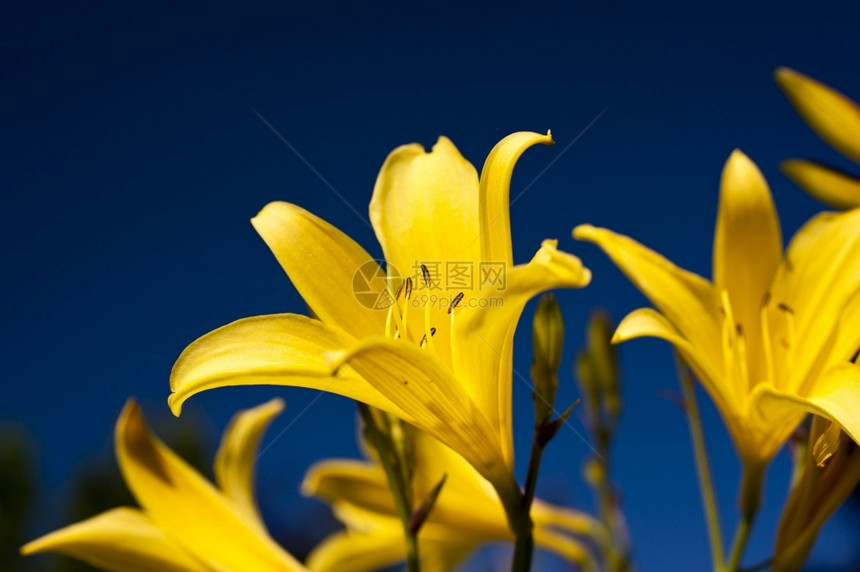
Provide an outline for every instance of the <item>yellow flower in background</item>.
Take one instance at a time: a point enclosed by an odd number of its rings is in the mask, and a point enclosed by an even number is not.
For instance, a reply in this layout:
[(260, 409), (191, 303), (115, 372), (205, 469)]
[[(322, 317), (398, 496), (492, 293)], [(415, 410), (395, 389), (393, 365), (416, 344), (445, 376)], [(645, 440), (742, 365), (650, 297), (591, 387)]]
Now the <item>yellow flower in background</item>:
[(713, 282), (682, 269), (628, 237), (588, 225), (576, 227), (574, 237), (598, 244), (658, 309), (638, 309), (629, 314), (616, 329), (615, 343), (646, 336), (669, 340), (689, 364), (718, 407), (742, 458), (750, 467), (765, 465), (809, 411), (835, 422), (855, 441), (860, 440), (860, 368), (849, 362), (860, 345), (860, 253), (860, 209), (839, 214), (823, 213), (811, 219), (797, 232), (783, 255), (780, 225), (767, 183), (754, 163), (739, 151), (733, 152), (723, 171), (713, 254)]
[[(269, 203), (252, 222), (316, 317), (282, 314), (245, 318), (209, 333), (191, 344), (180, 356), (172, 372), (170, 406), (177, 415), (184, 401), (198, 392), (221, 386), (271, 384), (306, 387), (340, 394), (391, 413), (429, 433), (467, 459), (496, 488), (510, 509), (520, 496), (512, 470), (511, 371), (513, 334), (523, 307), (531, 297), (550, 288), (586, 286), (591, 276), (576, 257), (556, 250), (556, 241), (546, 240), (530, 263), (513, 267), (508, 206), (511, 174), (518, 158), (530, 145), (552, 143), (551, 136), (522, 132), (505, 137), (489, 154), (481, 176), (447, 138), (441, 137), (429, 154), (418, 143), (399, 147), (388, 156), (377, 179), (370, 207), (370, 218), (388, 264), (384, 309), (357, 296), (354, 284), (358, 271), (379, 268), (368, 253), (341, 231), (298, 206), (282, 202)], [(459, 279), (455, 287), (430, 268), (446, 270), (454, 263), (473, 270), (472, 283)], [(482, 283), (481, 278), (493, 278), (493, 285)]]
[[(793, 106), (814, 131), (838, 151), (856, 163), (860, 164), (860, 106), (846, 96), (813, 79), (788, 68), (779, 68), (775, 73), (776, 80)], [(802, 159), (792, 159), (782, 162), (782, 169), (793, 181), (822, 202), (841, 209), (860, 207), (860, 178), (822, 164)]]
[[(309, 469), (302, 488), (305, 494), (319, 497), (331, 504), (336, 515), (347, 527), (346, 531), (334, 533), (320, 544), (308, 557), (308, 567), (317, 572), (358, 572), (383, 568), (404, 561), (406, 553), (402, 527), (384, 471), (377, 463), (352, 460), (325, 460)], [(424, 499), (443, 476), (447, 477), (439, 497), (419, 532), (423, 571), (438, 572), (450, 570), (482, 544), (489, 542), (509, 542), (514, 539), (506, 524), (505, 512), (493, 488), (463, 458), (421, 431), (411, 430), (415, 499)], [(577, 537), (599, 542), (604, 540), (603, 528), (593, 517), (536, 500), (532, 507), (535, 543), (539, 547), (552, 551), (587, 571), (598, 570), (593, 555)]]
[(128, 401), (116, 425), (116, 454), (125, 481), (141, 508), (117, 508), (51, 533), (29, 543), (22, 548), (22, 553), (57, 552), (80, 559), (105, 570), (156, 572), (248, 570), (301, 571), (305, 569), (299, 562), (277, 545), (267, 532), (257, 507), (254, 490), (254, 462), (262, 435), (272, 418), (283, 410), (283, 401), (277, 399), (236, 415), (224, 435), (215, 460), (216, 488), (149, 432), (136, 402)]

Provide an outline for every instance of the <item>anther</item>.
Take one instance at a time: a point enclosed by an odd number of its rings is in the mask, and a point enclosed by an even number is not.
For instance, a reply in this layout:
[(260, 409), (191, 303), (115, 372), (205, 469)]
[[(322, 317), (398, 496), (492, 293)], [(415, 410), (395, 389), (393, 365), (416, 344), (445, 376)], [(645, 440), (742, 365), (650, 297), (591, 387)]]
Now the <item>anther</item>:
[(452, 314), (451, 313), (458, 305), (462, 300), (464, 297), (464, 293), (460, 291), (453, 299), (448, 309), (448, 314)]
[(778, 309), (792, 315), (794, 314), (794, 310), (791, 307), (784, 303), (779, 303), (777, 307), (778, 307)]
[(761, 307), (766, 307), (769, 303), (771, 299), (772, 296), (770, 291), (767, 291), (764, 295), (761, 303)]
[(423, 277), (425, 283), (428, 288), (432, 288), (432, 284), (431, 275), (429, 270), (425, 264), (421, 264), (421, 269)]
[[(422, 338), (419, 344), (422, 347), (426, 344), (427, 340), (427, 335), (425, 334)], [(436, 327), (431, 327), (430, 329), (430, 333), (431, 337), (435, 335), (436, 331)]]
[(398, 301), (404, 289), (404, 282), (401, 282), (401, 283), (396, 292), (394, 297), (395, 301)]
[(409, 300), (411, 298), (413, 287), (413, 282), (411, 277), (407, 277), (405, 283), (405, 299)]

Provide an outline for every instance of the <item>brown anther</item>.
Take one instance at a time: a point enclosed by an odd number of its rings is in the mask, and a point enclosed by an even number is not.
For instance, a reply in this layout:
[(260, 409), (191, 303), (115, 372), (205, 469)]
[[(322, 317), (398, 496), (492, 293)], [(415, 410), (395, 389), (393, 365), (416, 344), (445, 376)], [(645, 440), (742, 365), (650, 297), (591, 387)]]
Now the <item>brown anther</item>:
[[(427, 335), (425, 334), (419, 343), (419, 344), (422, 348), (427, 341)], [(431, 327), (430, 329), (430, 333), (431, 337), (435, 335), (436, 331), (436, 327)]]
[(462, 300), (464, 298), (464, 294), (465, 293), (461, 292), (454, 297), (448, 310), (448, 314), (452, 314), (451, 313), (458, 305)]
[(423, 278), (427, 287), (432, 289), (432, 284), (431, 275), (429, 270), (425, 264), (421, 264), (421, 269)]
[(396, 292), (394, 297), (396, 302), (397, 301), (398, 301), (404, 289), (404, 282), (401, 282), (401, 283)]
[(739, 323), (737, 324), (736, 325), (736, 331), (739, 336), (743, 336), (744, 334), (743, 328), (741, 324)]
[(761, 304), (762, 307), (766, 307), (769, 303), (771, 299), (772, 296), (770, 291), (767, 291), (764, 295)]
[(405, 299), (409, 300), (411, 298), (413, 287), (413, 282), (411, 277), (407, 277), (405, 283)]
[(786, 312), (793, 315), (794, 311), (791, 307), (784, 303), (779, 303), (777, 307), (778, 307), (779, 310)]

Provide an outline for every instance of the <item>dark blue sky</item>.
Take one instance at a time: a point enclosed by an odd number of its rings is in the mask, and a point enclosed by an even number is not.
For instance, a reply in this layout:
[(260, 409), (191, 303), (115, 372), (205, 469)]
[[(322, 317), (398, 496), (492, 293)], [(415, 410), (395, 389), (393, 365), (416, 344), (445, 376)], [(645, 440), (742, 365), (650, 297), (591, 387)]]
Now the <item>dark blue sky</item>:
[[(630, 234), (688, 268), (708, 276), (720, 168), (732, 149), (739, 146), (757, 162), (770, 181), (787, 236), (820, 207), (778, 174), (779, 159), (808, 155), (845, 166), (795, 115), (771, 79), (775, 66), (789, 65), (860, 98), (858, 3), (846, 2), (809, 7), (605, 2), (473, 7), (466, 3), (360, 7), (353, 4), (67, 3), (10, 3), (1, 8), (0, 209), (3, 394), (0, 417), (26, 423), (40, 448), (44, 514), (53, 515), (66, 481), (81, 461), (109, 447), (113, 422), (127, 396), (139, 396), (148, 415), (173, 424), (166, 406), (169, 367), (188, 342), (217, 326), (248, 315), (303, 310), (303, 303), (247, 220), (275, 198), (300, 204), (346, 231), (374, 254), (381, 254), (370, 230), (251, 110), (256, 109), (363, 215), (377, 171), (388, 151), (405, 142), (431, 144), (444, 133), (479, 167), (495, 142), (512, 131), (552, 129), (558, 145), (528, 151), (514, 175), (513, 194), (524, 188), (550, 161), (557, 160), (517, 203), (512, 212), (515, 259), (524, 263), (546, 237), (560, 239), (561, 247), (580, 255), (596, 275), (591, 288), (560, 294), (568, 326), (566, 373), (592, 306), (606, 306), (616, 320), (645, 302), (596, 248), (570, 239), (570, 228), (587, 221)], [(659, 392), (676, 388), (670, 349), (659, 341), (636, 341), (623, 348), (627, 415), (620, 433), (615, 461), (642, 570), (704, 569), (710, 560), (683, 416)], [(345, 399), (325, 395), (261, 458), (262, 497), (281, 513), (299, 501), (296, 491), (303, 470), (320, 456), (355, 455), (354, 406)], [(243, 388), (213, 391), (190, 400), (216, 434), (235, 410), (281, 394), (289, 406), (271, 435), (287, 425), (316, 394), (303, 389)], [(554, 500), (590, 506), (578, 474), (587, 449), (572, 432), (563, 431), (549, 452), (539, 490)], [(704, 405), (726, 529), (733, 525), (736, 458), (712, 406)], [(768, 557), (788, 469), (782, 458), (769, 477), (771, 488), (746, 561), (751, 564)], [(519, 465), (525, 461), (532, 412), (528, 389), (515, 380)], [(851, 542), (836, 524), (828, 528), (814, 557), (820, 564), (844, 559)], [(529, 331), (522, 329), (514, 366), (527, 375), (530, 358)], [(560, 400), (577, 397), (571, 377), (564, 376)], [(557, 155), (605, 108), (606, 113), (561, 156)], [(56, 516), (45, 516), (44, 526), (59, 526)]]

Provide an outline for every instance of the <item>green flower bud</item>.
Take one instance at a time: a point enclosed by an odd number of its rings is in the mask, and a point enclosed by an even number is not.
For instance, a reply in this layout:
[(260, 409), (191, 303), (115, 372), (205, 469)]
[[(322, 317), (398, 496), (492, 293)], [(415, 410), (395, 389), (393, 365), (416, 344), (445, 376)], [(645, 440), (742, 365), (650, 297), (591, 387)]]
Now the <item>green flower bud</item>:
[(557, 373), (561, 360), (564, 336), (564, 326), (562, 314), (554, 294), (545, 294), (540, 299), (534, 314), (533, 327), (533, 342), (534, 360), (532, 365), (531, 372), (535, 385), (535, 393), (534, 397), (536, 416), (538, 423), (552, 415), (558, 384), (558, 378)]

